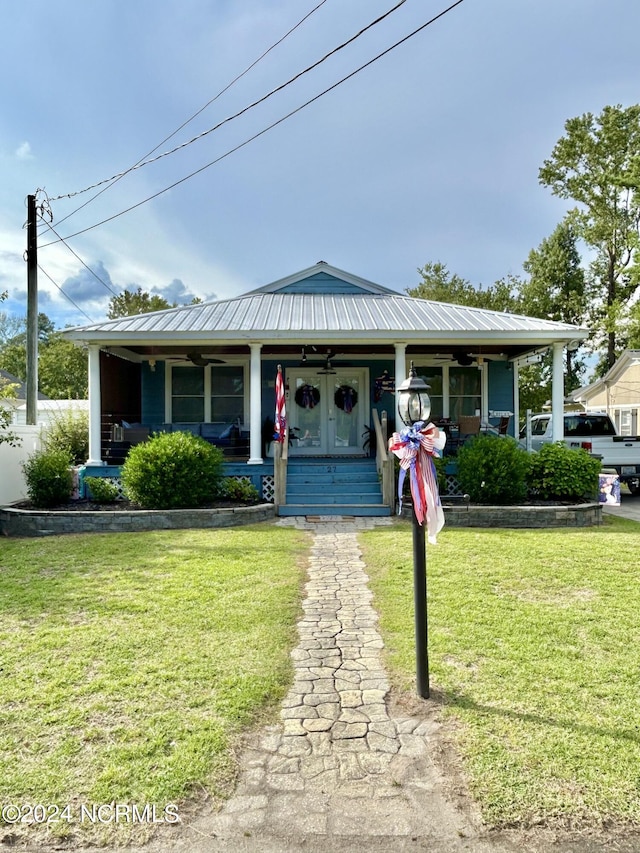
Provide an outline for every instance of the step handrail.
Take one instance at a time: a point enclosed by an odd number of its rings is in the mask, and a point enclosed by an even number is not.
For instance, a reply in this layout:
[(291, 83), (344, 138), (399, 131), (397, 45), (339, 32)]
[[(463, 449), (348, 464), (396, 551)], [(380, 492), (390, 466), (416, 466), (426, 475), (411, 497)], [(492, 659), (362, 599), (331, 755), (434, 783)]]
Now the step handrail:
[(395, 475), (394, 456), (389, 453), (387, 440), (388, 428), (387, 414), (384, 410), (381, 417), (375, 407), (372, 411), (372, 420), (376, 441), (376, 467), (381, 480), (382, 496), (383, 503), (393, 511), (395, 506)]

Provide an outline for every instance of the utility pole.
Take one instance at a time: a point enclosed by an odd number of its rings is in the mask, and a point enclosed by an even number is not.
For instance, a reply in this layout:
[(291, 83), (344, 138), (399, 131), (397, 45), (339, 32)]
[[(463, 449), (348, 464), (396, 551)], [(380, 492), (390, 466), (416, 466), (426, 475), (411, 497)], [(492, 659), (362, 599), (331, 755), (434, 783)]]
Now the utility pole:
[(26, 424), (34, 426), (37, 422), (38, 378), (38, 303), (37, 280), (37, 239), (36, 216), (36, 195), (27, 195), (27, 251), (26, 255), (27, 265), (27, 333), (26, 356)]

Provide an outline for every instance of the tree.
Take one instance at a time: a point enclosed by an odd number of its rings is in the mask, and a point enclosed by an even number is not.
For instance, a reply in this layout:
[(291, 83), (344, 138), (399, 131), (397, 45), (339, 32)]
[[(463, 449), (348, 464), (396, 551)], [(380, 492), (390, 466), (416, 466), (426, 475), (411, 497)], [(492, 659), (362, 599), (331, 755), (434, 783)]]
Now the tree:
[[(568, 219), (557, 226), (551, 236), (543, 240), (539, 247), (531, 251), (522, 268), (531, 276), (521, 287), (523, 311), (528, 315), (576, 325), (584, 324), (588, 311), (589, 294), (578, 248), (576, 230)], [(572, 349), (566, 348), (565, 395), (576, 388), (580, 387), (584, 364)], [(550, 373), (550, 356), (543, 368), (529, 368), (533, 382), (540, 382), (544, 373)], [(545, 383), (548, 388), (550, 382), (550, 376), (546, 376)]]
[(606, 106), (599, 116), (588, 113), (565, 122), (565, 135), (556, 144), (549, 159), (545, 161), (539, 172), (540, 183), (550, 188), (554, 195), (577, 202), (578, 206), (570, 211), (569, 215), (577, 234), (596, 255), (592, 265), (593, 276), (600, 282), (600, 297), (592, 312), (592, 324), (606, 344), (606, 368), (613, 366), (625, 337), (619, 333), (619, 323), (626, 323), (629, 301), (636, 291), (638, 283), (636, 256), (639, 246), (640, 200), (640, 104), (625, 109), (619, 106)]
[[(8, 429), (12, 420), (12, 409), (4, 402), (16, 397), (16, 386), (0, 375), (0, 444), (6, 443), (12, 446), (16, 446), (21, 443), (19, 437)], [(3, 291), (0, 295), (0, 302), (3, 302), (7, 297), (7, 293)]]
[(47, 344), (40, 346), (38, 368), (39, 390), (52, 399), (86, 399), (88, 395), (88, 358), (86, 350), (77, 346), (63, 337), (59, 331), (51, 335)]
[[(61, 331), (55, 331), (53, 323), (46, 318), (47, 323), (40, 328), (47, 328), (47, 335), (39, 345), (38, 364), (38, 390), (53, 399), (86, 399), (88, 391), (88, 360), (86, 351), (78, 347), (63, 337)], [(23, 381), (26, 381), (26, 342), (22, 333), (18, 333), (11, 341), (0, 348), (0, 367)]]
[(129, 316), (171, 308), (176, 306), (157, 294), (152, 295), (138, 287), (136, 291), (125, 290), (119, 295), (111, 297), (109, 304), (107, 315), (109, 319), (116, 319), (120, 317)]
[(438, 261), (425, 264), (423, 268), (417, 268), (422, 280), (416, 288), (406, 288), (406, 293), (412, 297), (494, 310), (517, 312), (518, 308), (518, 297), (513, 291), (517, 289), (518, 279), (510, 276), (484, 289), (476, 287), (467, 280), (455, 274), (451, 274), (445, 265)]

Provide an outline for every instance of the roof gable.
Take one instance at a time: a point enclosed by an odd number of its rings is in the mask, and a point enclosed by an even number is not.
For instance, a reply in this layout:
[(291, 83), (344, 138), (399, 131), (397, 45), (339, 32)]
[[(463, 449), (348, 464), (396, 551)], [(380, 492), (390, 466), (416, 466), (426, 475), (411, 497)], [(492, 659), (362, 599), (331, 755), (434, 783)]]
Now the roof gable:
[(371, 294), (393, 294), (398, 295), (396, 291), (364, 279), (320, 261), (313, 266), (284, 278), (271, 283), (250, 292), (244, 296), (262, 293), (279, 293), (302, 294), (333, 294), (337, 295), (346, 294), (358, 295)]

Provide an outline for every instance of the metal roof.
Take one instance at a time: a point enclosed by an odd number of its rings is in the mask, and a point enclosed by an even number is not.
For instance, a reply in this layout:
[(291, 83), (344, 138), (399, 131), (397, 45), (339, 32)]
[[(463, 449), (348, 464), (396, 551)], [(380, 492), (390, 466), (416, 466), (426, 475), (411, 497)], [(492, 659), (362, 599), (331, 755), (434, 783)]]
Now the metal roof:
[[(546, 341), (585, 337), (586, 332), (575, 326), (542, 319), (409, 297), (362, 280), (322, 263), (300, 273), (236, 298), (186, 306), (95, 323), (69, 330), (67, 334), (74, 339), (105, 343), (109, 341), (196, 340), (278, 340), (321, 335), (325, 340), (337, 336), (379, 340), (400, 340), (424, 338), (467, 339), (471, 337), (513, 338), (539, 336)], [(319, 270), (355, 284), (350, 293), (317, 291), (310, 285), (307, 292), (290, 291), (292, 284), (306, 281)]]
[(73, 330), (76, 336), (79, 332), (124, 333), (210, 333), (249, 332), (257, 334), (322, 331), (349, 332), (356, 331), (433, 332), (484, 331), (501, 332), (546, 330), (571, 332), (577, 327), (542, 319), (401, 296), (261, 293), (234, 299), (190, 306), (111, 320), (87, 325)]

